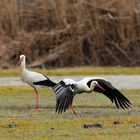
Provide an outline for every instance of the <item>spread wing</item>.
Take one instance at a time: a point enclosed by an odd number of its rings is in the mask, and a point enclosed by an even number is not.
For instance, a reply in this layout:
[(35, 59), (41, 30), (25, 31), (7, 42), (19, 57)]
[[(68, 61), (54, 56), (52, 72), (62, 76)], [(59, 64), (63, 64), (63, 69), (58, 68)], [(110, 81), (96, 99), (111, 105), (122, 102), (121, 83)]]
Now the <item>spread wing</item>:
[(66, 85), (62, 82), (61, 82), (57, 84), (53, 89), (56, 95), (56, 112), (60, 113), (64, 112), (68, 109), (70, 105), (72, 105), (73, 100), (75, 93), (74, 88), (75, 88), (74, 84)]
[(129, 108), (131, 105), (130, 101), (117, 89), (109, 82), (103, 79), (93, 79), (97, 81), (100, 86), (104, 88), (104, 90), (97, 87), (94, 88), (94, 91), (101, 93), (108, 97), (112, 102), (112, 103), (116, 103), (114, 104), (118, 107), (116, 108), (121, 108), (126, 109), (124, 108)]

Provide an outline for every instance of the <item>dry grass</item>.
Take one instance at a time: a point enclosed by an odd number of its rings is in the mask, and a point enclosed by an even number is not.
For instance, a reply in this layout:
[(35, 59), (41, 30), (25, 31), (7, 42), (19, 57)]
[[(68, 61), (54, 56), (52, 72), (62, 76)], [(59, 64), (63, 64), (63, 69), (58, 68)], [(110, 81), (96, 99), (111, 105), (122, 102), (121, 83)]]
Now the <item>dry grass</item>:
[[(70, 110), (65, 113), (66, 114), (59, 115), (54, 112), (55, 98), (51, 90), (47, 88), (42, 90), (39, 102), (40, 107), (39, 112), (35, 112), (35, 100), (33, 92), (30, 87), (0, 87), (0, 134), (1, 140), (26, 140), (35, 139), (42, 140), (46, 139), (59, 140), (83, 140), (87, 139), (90, 140), (94, 139), (117, 140), (119, 139), (124, 140), (133, 140), (131, 139), (139, 140), (140, 135), (139, 128), (135, 127), (136, 125), (140, 125), (139, 113), (139, 103), (140, 93), (139, 95), (140, 90), (131, 90), (129, 91), (125, 90), (121, 91), (132, 101), (133, 106), (130, 110), (121, 110), (116, 109), (114, 105), (102, 95), (93, 93), (94, 94), (87, 94), (77, 95), (74, 101), (74, 105), (77, 112), (78, 112), (78, 116), (76, 118), (72, 116)], [(89, 129), (83, 128), (84, 124), (94, 124), (96, 123), (102, 124), (103, 128), (87, 128)], [(114, 122), (119, 122), (119, 124), (114, 124)]]
[[(62, 0), (59, 2), (56, 0), (35, 0), (35, 2), (29, 3), (26, 1), (22, 1), (17, 4), (15, 0), (5, 0), (0, 3), (0, 29), (1, 59), (0, 63), (2, 64), (1, 67), (8, 67), (13, 64), (21, 53), (23, 53), (27, 55), (29, 62), (33, 64), (34, 66), (47, 67), (47, 65), (63, 67), (62, 66), (96, 65), (97, 66), (111, 65), (136, 66), (140, 65), (139, 57), (140, 55), (140, 37), (139, 39), (140, 33), (140, 13), (139, 9), (140, 4), (138, 0), (120, 0), (122, 1), (114, 0), (71, 0)], [(4, 63), (9, 62), (8, 65)]]
[[(64, 68), (56, 68), (44, 69), (40, 69), (34, 68), (32, 69), (28, 68), (27, 66), (27, 69), (30, 69), (30, 70), (38, 72), (48, 76), (64, 76), (68, 75), (69, 76), (80, 75), (84, 76), (88, 75), (86, 76), (93, 75), (91, 76), (96, 75), (120, 75), (118, 74), (127, 75), (131, 75), (140, 74), (140, 67), (131, 68), (129, 67), (80, 67)], [(16, 69), (0, 69), (0, 77), (19, 77), (19, 70), (18, 68)]]

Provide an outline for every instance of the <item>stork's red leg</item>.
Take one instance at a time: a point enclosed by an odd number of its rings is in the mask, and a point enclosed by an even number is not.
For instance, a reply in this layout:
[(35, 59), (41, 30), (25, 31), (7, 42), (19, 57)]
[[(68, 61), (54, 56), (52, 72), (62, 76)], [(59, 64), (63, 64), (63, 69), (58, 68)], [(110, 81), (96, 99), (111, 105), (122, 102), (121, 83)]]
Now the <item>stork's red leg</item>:
[(36, 98), (36, 111), (38, 111), (38, 106), (39, 94), (37, 90), (35, 88), (35, 92), (36, 96), (35, 94)]
[(71, 108), (73, 113), (76, 118), (77, 114), (73, 107), (72, 106), (71, 104), (70, 107)]

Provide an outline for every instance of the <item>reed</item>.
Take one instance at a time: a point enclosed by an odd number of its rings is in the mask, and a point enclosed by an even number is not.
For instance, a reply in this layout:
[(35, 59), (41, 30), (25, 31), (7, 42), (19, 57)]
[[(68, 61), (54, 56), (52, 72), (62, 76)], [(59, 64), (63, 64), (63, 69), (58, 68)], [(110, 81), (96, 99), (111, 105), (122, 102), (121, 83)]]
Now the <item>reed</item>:
[[(33, 0), (30, 3), (29, 0), (21, 1), (17, 2), (17, 0), (5, 0), (0, 3), (0, 37), (7, 37), (11, 39), (11, 42), (6, 46), (8, 47), (12, 45), (11, 50), (14, 51), (6, 60), (2, 59), (1, 61), (8, 61), (12, 56), (12, 60), (9, 65), (12, 65), (20, 54), (22, 53), (26, 54), (30, 62), (34, 59), (33, 65), (42, 67), (42, 65), (47, 67), (47, 65), (63, 67), (64, 66), (81, 66), (85, 65), (104, 66), (108, 65), (111, 66), (121, 65), (124, 66), (139, 66), (140, 64), (139, 58), (140, 52), (140, 37), (140, 11), (139, 5), (140, 5), (138, 0), (120, 0), (122, 1), (114, 0), (98, 0), (63, 0), (59, 1), (55, 0)], [(2, 54), (5, 56), (6, 51)], [(18, 41), (16, 43), (12, 41)], [(39, 59), (36, 59), (38, 55)]]

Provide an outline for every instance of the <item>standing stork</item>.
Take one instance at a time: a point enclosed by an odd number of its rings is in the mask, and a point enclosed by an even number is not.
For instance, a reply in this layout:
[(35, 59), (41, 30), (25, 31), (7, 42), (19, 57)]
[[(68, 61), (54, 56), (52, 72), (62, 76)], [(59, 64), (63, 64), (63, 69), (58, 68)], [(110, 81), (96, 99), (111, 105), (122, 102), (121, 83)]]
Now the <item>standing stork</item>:
[(23, 82), (28, 84), (29, 85), (33, 88), (34, 88), (36, 97), (36, 105), (35, 107), (37, 112), (38, 110), (38, 106), (39, 94), (39, 90), (41, 87), (42, 86), (36, 85), (35, 86), (34, 82), (45, 80), (47, 84), (47, 86), (53, 86), (57, 85), (53, 82), (46, 76), (42, 74), (35, 72), (27, 70), (25, 64), (26, 66), (26, 59), (25, 55), (20, 55), (20, 57), (18, 63), (20, 66), (20, 77)]
[[(61, 113), (66, 111), (69, 107), (72, 108), (73, 113), (76, 115), (76, 113), (72, 107), (73, 99), (76, 94), (86, 93), (90, 93), (93, 91), (101, 93), (109, 98), (112, 102), (113, 103), (115, 103), (116, 107), (119, 108), (126, 109), (124, 108), (129, 108), (131, 105), (130, 101), (116, 88), (108, 81), (103, 78), (97, 77), (86, 77), (88, 78), (83, 78), (83, 79), (79, 81), (75, 81), (71, 79), (65, 79), (61, 81), (53, 87), (53, 89), (56, 94), (56, 112)], [(35, 83), (37, 85), (44, 85), (48, 82), (45, 80), (44, 81), (40, 81)]]

